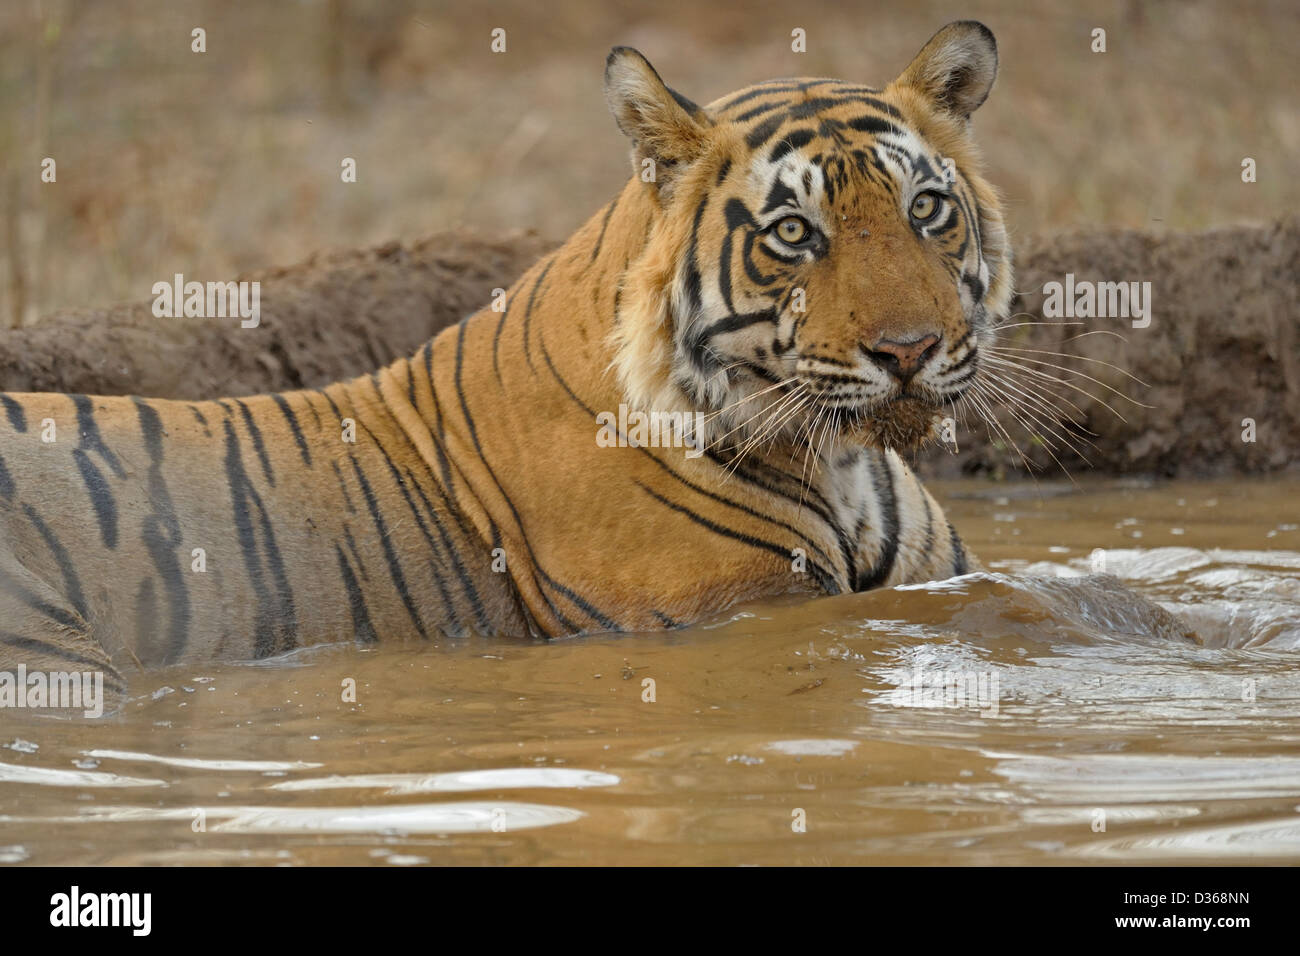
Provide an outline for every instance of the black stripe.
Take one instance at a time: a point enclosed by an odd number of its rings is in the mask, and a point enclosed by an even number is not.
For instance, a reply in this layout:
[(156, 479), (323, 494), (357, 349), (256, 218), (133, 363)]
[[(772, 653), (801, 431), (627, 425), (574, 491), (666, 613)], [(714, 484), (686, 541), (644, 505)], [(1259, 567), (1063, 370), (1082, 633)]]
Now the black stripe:
[[(409, 359), (405, 364), (405, 369), (407, 376), (407, 392), (409, 404), (414, 408), (417, 408), (416, 386), (416, 382), (413, 365), (413, 359)], [(426, 348), (431, 343), (426, 342)]]
[(847, 125), (856, 131), (876, 135), (887, 134), (900, 135), (902, 131), (897, 125), (880, 117), (868, 115), (847, 120)]
[(798, 197), (794, 190), (787, 184), (779, 178), (772, 182), (761, 212), (767, 213), (787, 205), (793, 208), (798, 206)]
[[(732, 476), (789, 501), (817, 516), (835, 536), (840, 548), (840, 555), (844, 563), (846, 579), (851, 587), (856, 578), (856, 539), (851, 537), (833, 518), (826, 500), (815, 488), (805, 485), (803, 480), (785, 472), (777, 466), (745, 457), (737, 468), (715, 451), (705, 453), (715, 462), (732, 468)], [(784, 482), (788, 487), (778, 487), (778, 481)], [(812, 545), (819, 553), (823, 553), (820, 547)]]
[[(422, 382), (429, 387), (431, 399), (435, 399), (432, 378), (432, 359), (433, 341), (431, 339), (426, 341), (421, 350), (426, 370), (426, 377)], [(408, 364), (412, 383), (416, 381), (417, 368), (413, 359)], [(419, 409), (413, 397), (412, 402)], [(414, 394), (414, 384), (411, 390)]]
[(588, 264), (594, 263), (602, 247), (607, 227), (622, 194), (609, 203), (602, 221), (597, 240), (593, 248)]
[(304, 391), (300, 393), (306, 407), (312, 414), (314, 423), (318, 430), (322, 428), (322, 421), (319, 413), (315, 405), (311, 400), (311, 392)]
[(902, 113), (893, 105), (878, 98), (882, 89), (861, 85), (840, 85), (834, 92), (838, 95), (843, 96), (847, 102), (862, 104), (898, 119), (902, 119)]
[(945, 380), (963, 368), (975, 359), (978, 353), (976, 349), (972, 348), (967, 353), (961, 360), (951, 366), (942, 374)]
[(356, 510), (349, 493), (341, 471), (336, 460), (331, 460), (331, 464), (343, 494), (346, 510), (350, 514), (355, 514)]
[(487, 617), (481, 597), (458, 552), (442, 524), (437, 518), (437, 514), (421, 487), (412, 477), (412, 486), (429, 516), (430, 521), (438, 532), (446, 557), (450, 560), (452, 568), (467, 596), (481, 634), (491, 636), (493, 628)]
[[(671, 509), (684, 515), (696, 523), (718, 534), (759, 549), (766, 550), (778, 555), (788, 563), (792, 558), (791, 550), (774, 543), (735, 530), (716, 523), (685, 506), (667, 499), (639, 481), (635, 484), (652, 497)], [(841, 589), (830, 574), (814, 562), (808, 561), (808, 568), (826, 593), (832, 595), (841, 593)]]
[[(104, 661), (88, 658), (43, 641), (5, 632), (0, 632), (0, 642), (34, 654), (57, 657), (70, 662), (87, 665), (102, 673), (107, 667)], [(125, 688), (119, 682), (110, 678), (108, 673), (104, 673), (104, 686), (120, 694)], [(114, 677), (118, 676), (117, 671), (107, 668)]]
[(696, 341), (701, 348), (707, 340), (715, 336), (738, 331), (762, 323), (777, 323), (780, 319), (774, 308), (763, 311), (745, 314), (733, 314), (718, 320), (701, 330), (691, 337)]
[(955, 528), (949, 523), (949, 531), (950, 543), (953, 553), (953, 575), (957, 576), (969, 573), (968, 560), (964, 546)]
[(337, 418), (341, 421), (345, 417), (333, 400), (324, 389), (317, 389), (313, 390), (318, 394), (324, 397)]
[[(467, 586), (472, 604), (479, 605), (478, 595), (456, 549), (439, 520), (437, 515), (451, 515), (462, 536), (469, 541), (482, 540), (477, 529), (470, 526), (455, 497), (454, 477), (449, 460), (438, 436), (441, 431), (441, 418), (439, 414), (437, 431), (430, 430), (437, 460), (437, 472), (421, 455), (416, 458), (423, 464), (433, 480), (429, 484), (430, 490), (437, 496), (440, 511), (436, 511), (419, 484), (412, 477), (412, 484), (428, 512), (432, 523), (438, 530), (458, 575)], [(484, 614), (479, 618), (487, 630), (491, 629)], [(434, 401), (434, 413), (438, 414), (438, 402), (435, 394)], [(494, 537), (494, 547), (499, 546), (499, 537)], [(493, 525), (493, 534), (497, 536), (497, 528)]]
[(670, 95), (679, 106), (689, 114), (697, 114), (701, 112), (699, 107), (693, 101), (681, 94), (671, 88), (667, 88)]
[(354, 639), (358, 644), (377, 644), (378, 638), (370, 618), (363, 591), (360, 587), (356, 577), (342, 551), (336, 541), (335, 550), (348, 599), (352, 618)]
[[(454, 372), (454, 386), (465, 421), (476, 453), (513, 517), (534, 570), (538, 567), (535, 555), (527, 539), (522, 519), (509, 496), (484, 455), (474, 420), (468, 408), (468, 400), (462, 383), (464, 348), (466, 325), (461, 323), (458, 330)], [(575, 633), (581, 630), (556, 607), (545, 590), (538, 583), (538, 590), (550, 610), (569, 632)]]
[(799, 84), (785, 83), (775, 83), (770, 81), (767, 83), (759, 84), (754, 88), (734, 95), (718, 106), (718, 111), (723, 112), (731, 109), (743, 103), (768, 94), (796, 91), (800, 89)]
[(379, 538), (385, 557), (393, 584), (417, 631), (423, 638), (428, 639), (428, 633), (410, 594), (397, 556), (392, 544), (387, 527), (370, 484), (354, 456), (348, 455)]
[(698, 264), (698, 232), (708, 201), (707, 195), (697, 206), (693, 218), (691, 235), (685, 257), (686, 269), (685, 286), (688, 303), (692, 309), (698, 309), (702, 301), (701, 293), (702, 279)]
[(769, 156), (769, 161), (775, 163), (791, 152), (801, 148), (811, 142), (815, 135), (814, 130), (800, 129), (787, 134), (772, 150)]
[(525, 312), (522, 333), (524, 351), (525, 357), (530, 369), (533, 369), (530, 348), (529, 335), (532, 312), (540, 289), (555, 261), (555, 256), (545, 265), (533, 286)]
[(789, 100), (779, 99), (774, 101), (758, 105), (734, 117), (732, 122), (739, 126), (767, 113), (786, 108)]
[(804, 119), (812, 117), (824, 110), (843, 106), (846, 102), (843, 98), (832, 96), (821, 96), (797, 100), (789, 105), (787, 115), (793, 119)]
[(92, 400), (86, 395), (69, 395), (76, 408), (80, 440), (78, 447), (99, 453), (118, 479), (126, 478), (126, 474), (117, 458), (104, 443), (98, 426), (94, 418), (94, 410)]
[(249, 409), (243, 401), (236, 399), (235, 403), (241, 411), (243, 419), (252, 439), (255, 450), (259, 458), (264, 474), (269, 485), (275, 487), (275, 481), (271, 466), (260, 430), (256, 424)]
[(7, 501), (11, 499), (14, 493), (16, 486), (4, 462), (3, 457), (0, 457), (0, 497)]
[[(169, 607), (168, 649), (162, 664), (179, 662), (188, 643), (191, 608), (182, 562), (177, 553), (182, 541), (180, 526), (162, 470), (164, 429), (157, 411), (141, 399), (135, 398), (137, 414), (150, 461), (148, 480), (150, 512), (143, 520), (142, 540), (166, 589)], [(139, 626), (150, 627), (153, 621), (139, 621)]]
[[(429, 568), (444, 604), (451, 616), (451, 636), (463, 636), (464, 629), (445, 582), (435, 559), (441, 557), (433, 538), (417, 508), (406, 486), (407, 477), (400, 472), (379, 440), (367, 427), (366, 432), (382, 456), (398, 489), (401, 493), (427, 544), (430, 554)], [(397, 434), (402, 434), (399, 427)]]
[[(230, 489), (233, 518), (244, 562), (256, 595), (254, 654), (258, 659), (296, 647), (297, 618), (294, 601), (282, 560), (266, 510), (244, 467), (240, 444), (233, 426), (228, 418), (224, 423), (226, 448), (225, 467), (228, 485)], [(254, 507), (259, 513), (262, 539), (274, 586), (269, 588), (264, 578), (262, 553), (259, 549), (252, 514)]]
[(933, 554), (934, 542), (934, 529), (933, 514), (928, 495), (918, 476), (912, 472), (912, 479), (923, 504), (925, 515), (925, 540), (922, 550), (922, 554), (928, 557)]
[(872, 569), (860, 578), (854, 590), (863, 591), (881, 586), (890, 574), (897, 556), (899, 545), (899, 520), (898, 505), (893, 478), (888, 459), (884, 454), (876, 453), (871, 470), (873, 487), (882, 519), (881, 536), (881, 551)]
[[(727, 222), (728, 229), (724, 236), (719, 252), (718, 261), (718, 280), (720, 296), (727, 311), (734, 314), (735, 310), (732, 294), (733, 227), (732, 225), (733, 213), (732, 203), (739, 204), (743, 210), (743, 205), (733, 198), (724, 209), (724, 217)], [(746, 210), (745, 216), (749, 217)]]
[(54, 533), (31, 506), (24, 504), (23, 509), (27, 518), (42, 537), (59, 567), (64, 583), (65, 596), (76, 612), (84, 619), (89, 619), (88, 609), (76, 570), (67, 551)]
[(18, 433), (25, 433), (27, 428), (24, 409), (22, 405), (16, 400), (7, 395), (0, 393), (0, 404), (3, 404), (12, 428)]
[(68, 629), (85, 634), (86, 624), (84, 618), (47, 602), (28, 589), (4, 568), (0, 566), (0, 588), (23, 604), (48, 618), (52, 621)]
[[(785, 522), (762, 513), (745, 505), (708, 490), (681, 476), (648, 449), (638, 446), (628, 446), (633, 447), (652, 461), (666, 473), (683, 485), (698, 493), (737, 510), (786, 530), (795, 535), (810, 549), (829, 562), (830, 558), (823, 549), (798, 529)], [(553, 375), (564, 390), (575, 403), (594, 419), (596, 412), (577, 396), (555, 367), (547, 351), (543, 347), (543, 355)], [(620, 438), (625, 438), (620, 431)]]
[(787, 119), (783, 114), (769, 118), (756, 126), (746, 135), (746, 145), (752, 150), (756, 150), (773, 137)]
[(282, 394), (274, 393), (270, 396), (277, 404), (290, 427), (301, 454), (305, 465), (310, 467), (312, 463), (310, 451), (296, 416), (289, 404)]
[(360, 574), (362, 580), (369, 582), (369, 576), (349, 526), (345, 521), (343, 528), (344, 534), (353, 559)]
[(86, 488), (99, 525), (104, 546), (113, 551), (117, 544), (117, 513), (115, 500), (106, 479), (89, 457), (91, 452), (97, 453), (119, 479), (125, 478), (125, 472), (116, 456), (104, 444), (99, 428), (95, 420), (92, 400), (84, 395), (69, 395), (76, 409), (78, 422), (79, 444), (72, 454)]
[(104, 546), (110, 550), (116, 550), (118, 536), (116, 503), (106, 479), (82, 448), (73, 449), (72, 455), (87, 491), (100, 529), (101, 536)]
[(552, 578), (542, 567), (537, 566), (536, 571), (549, 586), (567, 598), (576, 606), (608, 631), (617, 633), (622, 631), (620, 625), (613, 619), (607, 616), (576, 592)]
[[(493, 365), (498, 383), (504, 385), (499, 364), (499, 355), (500, 341), (509, 312), (513, 295), (512, 291), (507, 291), (505, 307), (497, 323), (493, 338)], [(431, 359), (426, 361), (432, 383), (432, 372)]]

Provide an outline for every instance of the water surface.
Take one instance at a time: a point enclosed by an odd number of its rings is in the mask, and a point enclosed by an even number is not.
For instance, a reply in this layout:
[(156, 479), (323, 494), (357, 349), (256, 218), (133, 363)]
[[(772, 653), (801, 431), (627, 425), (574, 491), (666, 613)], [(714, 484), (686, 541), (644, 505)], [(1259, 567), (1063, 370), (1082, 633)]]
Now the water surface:
[[(98, 721), (65, 721), (0, 711), (0, 862), (15, 864), (816, 864), (1285, 862), (1300, 855), (1300, 481), (994, 485), (976, 479), (938, 485), (935, 491), (991, 573), (918, 587), (734, 609), (706, 625), (674, 633), (540, 643), (472, 641), (313, 649), (254, 665), (179, 667), (136, 678), (123, 711)], [(1135, 599), (1093, 570), (1105, 570), (1156, 606)]]

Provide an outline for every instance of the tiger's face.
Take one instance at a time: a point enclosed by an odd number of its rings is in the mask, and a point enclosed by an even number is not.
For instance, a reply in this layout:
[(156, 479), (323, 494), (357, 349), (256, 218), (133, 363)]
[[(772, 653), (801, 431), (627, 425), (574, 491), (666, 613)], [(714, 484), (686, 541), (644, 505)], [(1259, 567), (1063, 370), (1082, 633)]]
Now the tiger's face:
[[(851, 436), (877, 447), (913, 448), (929, 435), (943, 411), (972, 387), (980, 371), (980, 348), (993, 316), (1004, 314), (1011, 291), (1007, 244), (996, 194), (980, 177), (968, 127), (970, 114), (986, 97), (997, 69), (992, 35), (977, 23), (948, 26), (932, 39), (898, 80), (882, 90), (826, 79), (777, 80), (748, 87), (701, 109), (667, 90), (668, 137), (689, 141), (684, 150), (665, 150), (665, 131), (633, 138), (640, 161), (653, 156), (668, 175), (656, 185), (664, 225), (656, 234), (673, 260), (664, 325), (668, 381), (697, 407), (716, 411), (717, 430), (760, 441)], [(624, 129), (644, 130), (651, 113), (643, 104), (631, 115), (614, 110)]]

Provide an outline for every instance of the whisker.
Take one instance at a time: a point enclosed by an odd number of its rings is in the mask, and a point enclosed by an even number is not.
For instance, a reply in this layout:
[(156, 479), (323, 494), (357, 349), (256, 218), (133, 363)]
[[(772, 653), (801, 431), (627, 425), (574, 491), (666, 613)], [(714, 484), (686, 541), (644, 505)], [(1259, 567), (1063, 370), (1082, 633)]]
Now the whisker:
[(732, 434), (744, 428), (756, 419), (789, 401), (800, 394), (802, 390), (807, 387), (807, 383), (800, 383), (798, 386), (767, 405), (748, 419), (717, 438), (716, 442), (720, 442)]
[(1112, 405), (1103, 398), (1095, 395), (1083, 388), (1059, 377), (1046, 372), (993, 356), (986, 356), (986, 361), (991, 365), (998, 365), (1016, 373), (1028, 375), (1075, 391), (1100, 404), (1122, 421), (1128, 422)]
[(1032, 475), (1035, 469), (1032, 464), (989, 408), (986, 400), (980, 392), (978, 386), (968, 392), (972, 402), (980, 411), (980, 415), (988, 428), (997, 430), (1006, 440), (1016, 452), (1024, 464), (1027, 471)]
[[(988, 396), (1000, 396), (1012, 417), (1031, 435), (1038, 437), (1050, 454), (1053, 449), (1052, 443), (1046, 440), (1038, 431), (1043, 430), (1054, 439), (1060, 441), (1082, 460), (1091, 467), (1092, 463), (1080, 450), (1065, 431), (1062, 422), (1050, 419), (1056, 410), (1044, 404), (1045, 411), (1040, 411), (1027, 404), (1024, 400), (1008, 394), (1004, 389), (1009, 383), (996, 383), (987, 379), (983, 384), (989, 387)], [(1095, 448), (1095, 444), (1083, 437), (1083, 441)], [(1030, 428), (1030, 423), (1035, 424), (1038, 428)]]
[(1064, 340), (1064, 342), (1071, 342), (1092, 335), (1110, 335), (1116, 337), (1126, 344), (1128, 343), (1127, 337), (1113, 330), (1094, 330), (1072, 336)]
[(756, 392), (750, 393), (735, 401), (706, 415), (705, 420), (706, 422), (746, 402), (759, 397), (769, 392), (797, 381), (797, 377), (792, 377), (783, 381), (771, 385)]
[[(1050, 350), (1028, 349), (1005, 346), (989, 346), (991, 350), (1002, 353), (1018, 353), (1039, 354), (1068, 359), (1090, 362), (1108, 367), (1124, 375), (1133, 381), (1147, 388), (1151, 386), (1121, 367), (1109, 362), (1095, 358)], [(1076, 370), (1068, 369), (1062, 369), (1077, 374), (1083, 374)]]
[[(1077, 414), (1078, 418), (1071, 416), (1062, 416), (1069, 418), (1075, 425), (1082, 425), (1087, 418), (1087, 413), (1078, 405), (1070, 399), (1039, 383), (1018, 380), (1013, 377), (1016, 373), (1029, 373), (1037, 371), (1025, 369), (1008, 362), (995, 358), (990, 360), (990, 366), (985, 371), (987, 376), (1003, 382), (1013, 382), (1026, 388), (1035, 388), (1035, 394), (1050, 395), (1052, 399), (1069, 405)], [(1040, 372), (1038, 375), (1055, 384), (1060, 380)]]
[(814, 437), (818, 426), (827, 413), (825, 405), (819, 407), (807, 436), (807, 444), (801, 476), (801, 494), (800, 503), (801, 507), (804, 500), (804, 495), (811, 486), (816, 474), (816, 462), (814, 458)]
[[(800, 405), (812, 397), (806, 395), (800, 396), (798, 388), (767, 408), (764, 412), (769, 412), (768, 416), (753, 434), (749, 435), (739, 447), (736, 457), (730, 464), (730, 470), (733, 475), (743, 460), (755, 448), (760, 446), (772, 428), (779, 432), (779, 425), (795, 413)], [(784, 406), (793, 401), (793, 407), (788, 409)]]
[[(1015, 410), (1007, 407), (1014, 421), (1032, 437), (1037, 438), (1042, 446), (1057, 465), (1073, 483), (1077, 483), (1070, 471), (1055, 453), (1054, 445), (1047, 441), (1018, 414)], [(1091, 462), (1072, 445), (1066, 441), (1071, 450), (1091, 468)]]
[[(1007, 363), (1013, 367), (1018, 367), (1018, 363), (1026, 363), (1058, 369), (1069, 374), (1074, 374), (1100, 385), (1120, 397), (1139, 407), (1148, 408), (1154, 407), (1140, 402), (1125, 395), (1116, 389), (1097, 379), (1084, 373), (1051, 363), (1038, 360), (1014, 356), (1007, 359)], [(1101, 402), (1100, 398), (1073, 384), (1054, 376), (1048, 376), (1063, 386), (1072, 388), (1094, 400)], [(1112, 408), (1112, 412), (1124, 420), (1122, 416)], [(1035, 371), (1030, 369), (1022, 369), (1027, 372)]]
[[(1084, 322), (1028, 321), (1030, 322), (1009, 323), (1011, 322), (990, 326), (989, 331), (995, 333), (1010, 329), (1029, 327), (1061, 327), (1077, 325), (1084, 325)], [(1020, 313), (1026, 315), (1032, 315), (1032, 313)]]

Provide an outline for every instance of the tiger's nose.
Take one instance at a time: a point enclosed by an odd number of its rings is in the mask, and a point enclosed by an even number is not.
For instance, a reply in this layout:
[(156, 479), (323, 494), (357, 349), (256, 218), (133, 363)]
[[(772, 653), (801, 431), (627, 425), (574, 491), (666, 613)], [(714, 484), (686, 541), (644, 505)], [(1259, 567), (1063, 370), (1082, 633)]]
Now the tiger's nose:
[(909, 342), (901, 342), (885, 339), (878, 340), (872, 348), (865, 350), (870, 358), (878, 365), (905, 384), (926, 364), (933, 355), (939, 342), (939, 335), (928, 334), (920, 338)]

